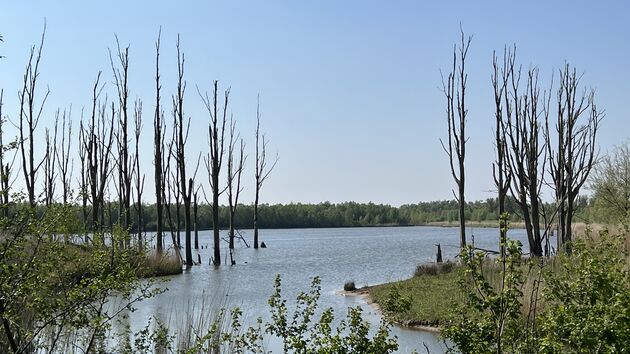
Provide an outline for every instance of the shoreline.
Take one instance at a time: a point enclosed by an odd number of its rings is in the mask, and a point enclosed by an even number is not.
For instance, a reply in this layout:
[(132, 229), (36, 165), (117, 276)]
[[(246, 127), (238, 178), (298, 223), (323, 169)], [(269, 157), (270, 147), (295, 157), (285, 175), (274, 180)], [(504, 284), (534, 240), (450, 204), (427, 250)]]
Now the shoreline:
[(374, 285), (370, 286), (366, 286), (349, 291), (341, 290), (337, 293), (342, 296), (350, 296), (359, 297), (363, 299), (367, 305), (371, 307), (383, 317), (388, 319), (393, 325), (403, 328), (425, 332), (439, 334), (441, 330), (440, 326), (435, 324), (430, 324), (429, 321), (423, 320), (415, 320), (399, 321), (388, 318), (376, 301), (371, 297), (370, 291), (373, 287), (379, 285)]

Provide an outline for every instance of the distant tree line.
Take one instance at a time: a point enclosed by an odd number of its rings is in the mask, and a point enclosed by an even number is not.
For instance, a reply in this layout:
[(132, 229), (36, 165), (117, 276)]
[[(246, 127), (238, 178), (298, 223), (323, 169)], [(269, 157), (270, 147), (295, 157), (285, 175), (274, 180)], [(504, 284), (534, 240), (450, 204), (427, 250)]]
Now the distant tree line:
[[(337, 203), (326, 202), (315, 204), (294, 203), (286, 204), (262, 204), (258, 206), (259, 228), (313, 228), (391, 226), (419, 226), (434, 223), (458, 223), (459, 208), (456, 200), (441, 200), (443, 201), (420, 202), (416, 204), (406, 204), (398, 207), (382, 204), (349, 202)], [(497, 198), (490, 198), (485, 200), (467, 202), (465, 212), (467, 220), (475, 222), (498, 223), (499, 217), (499, 204)], [(130, 231), (139, 230), (154, 232), (157, 228), (157, 204), (143, 204), (142, 209), (142, 218), (138, 219), (136, 207), (130, 211), (131, 218)], [(576, 221), (595, 222), (600, 221), (602, 213), (597, 213), (594, 209), (598, 203), (583, 196), (579, 201), (578, 216)], [(239, 212), (234, 215), (234, 228), (239, 229), (251, 229), (254, 212), (254, 204), (238, 204)], [(213, 229), (212, 204), (203, 203), (197, 205), (197, 230), (206, 230)], [(105, 205), (105, 214), (106, 226), (119, 224), (118, 204), (113, 202)], [(506, 208), (512, 222), (522, 222), (517, 202), (512, 198), (506, 198)], [(219, 229), (229, 229), (230, 209), (229, 205), (220, 205), (219, 210)], [(69, 208), (74, 208), (77, 221), (77, 228), (76, 232), (80, 232), (81, 206), (76, 205)], [(177, 205), (164, 205), (165, 210), (169, 210), (176, 225)], [(180, 208), (181, 215), (179, 229), (184, 230), (183, 215), (184, 211)], [(37, 206), (39, 213), (43, 215), (46, 206)], [(552, 209), (553, 204), (545, 204), (545, 208)], [(141, 220), (143, 224), (137, 227), (137, 220)]]

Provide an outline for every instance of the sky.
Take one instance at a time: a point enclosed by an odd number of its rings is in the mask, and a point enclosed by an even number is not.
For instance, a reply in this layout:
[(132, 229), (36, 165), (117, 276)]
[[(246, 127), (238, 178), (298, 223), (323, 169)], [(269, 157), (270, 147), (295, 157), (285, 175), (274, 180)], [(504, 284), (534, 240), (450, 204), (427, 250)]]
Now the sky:
[[(630, 5), (623, 1), (320, 1), (4, 1), (0, 13), (0, 56), (0, 86), (4, 91), (4, 116), (15, 124), (19, 111), (18, 95), (31, 45), (38, 43), (45, 22), (47, 27), (41, 67), (40, 92), (50, 89), (38, 134), (53, 124), (55, 110), (72, 107), (74, 127), (77, 131), (82, 109), (90, 107), (91, 89), (100, 70), (109, 99), (116, 97), (108, 50), (115, 50), (116, 38), (130, 50), (130, 97), (144, 101), (141, 169), (147, 174), (144, 200), (153, 202), (152, 125), (154, 102), (155, 41), (161, 28), (161, 62), (163, 102), (168, 102), (175, 90), (176, 58), (175, 43), (178, 35), (185, 55), (186, 114), (192, 121), (187, 153), (191, 170), (199, 155), (208, 153), (207, 134), (208, 122), (198, 92), (210, 91), (213, 79), (231, 90), (230, 110), (247, 145), (242, 202), (253, 202), (254, 137), (257, 95), (260, 95), (261, 126), (268, 139), (270, 155), (278, 153), (279, 161), (262, 189), (262, 203), (374, 202), (395, 205), (453, 198), (454, 183), (439, 138), (446, 138), (445, 98), (441, 90), (441, 71), (448, 71), (454, 45), (459, 39), (460, 27), (473, 38), (468, 57), (468, 106), (467, 199), (476, 200), (494, 197), (492, 178), (494, 108), (490, 79), (493, 52), (516, 44), (518, 61), (524, 68), (539, 67), (545, 85), (566, 61), (583, 73), (582, 86), (596, 88), (598, 106), (606, 111), (598, 141), (602, 155), (628, 138), (626, 105), (630, 96), (630, 40)], [(207, 188), (207, 173), (201, 169), (196, 179)], [(74, 179), (79, 176), (79, 160), (74, 156)], [(21, 188), (21, 178), (16, 177), (14, 189)], [(41, 138), (35, 149), (44, 149)], [(8, 136), (18, 135), (11, 127)]]

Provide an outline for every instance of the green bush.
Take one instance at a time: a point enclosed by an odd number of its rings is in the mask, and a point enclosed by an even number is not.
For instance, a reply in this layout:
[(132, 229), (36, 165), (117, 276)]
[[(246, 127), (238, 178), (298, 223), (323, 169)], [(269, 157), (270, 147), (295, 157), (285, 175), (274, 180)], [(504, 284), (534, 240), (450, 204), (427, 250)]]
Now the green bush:
[(624, 235), (611, 235), (606, 231), (602, 231), (596, 241), (593, 238), (574, 242), (572, 256), (561, 256), (562, 269), (554, 274), (547, 274), (547, 285), (544, 291), (547, 308), (540, 321), (541, 351), (547, 353), (568, 353), (589, 352), (609, 353), (630, 351), (630, 274), (628, 270), (628, 256), (623, 247)]

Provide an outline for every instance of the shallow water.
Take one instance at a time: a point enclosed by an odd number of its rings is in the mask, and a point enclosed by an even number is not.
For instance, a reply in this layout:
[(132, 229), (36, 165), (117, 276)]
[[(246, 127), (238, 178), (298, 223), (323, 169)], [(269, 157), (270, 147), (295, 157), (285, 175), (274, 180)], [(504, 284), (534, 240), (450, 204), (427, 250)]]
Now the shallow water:
[[(321, 277), (320, 308), (333, 307), (337, 318), (345, 315), (349, 306), (361, 306), (368, 320), (377, 326), (381, 317), (362, 297), (344, 296), (339, 293), (346, 281), (353, 280), (357, 286), (372, 285), (409, 278), (418, 263), (435, 261), (436, 244), (441, 243), (444, 260), (454, 258), (458, 252), (458, 228), (428, 227), (377, 227), (373, 228), (291, 229), (260, 230), (260, 238), (269, 248), (256, 250), (239, 245), (235, 251), (236, 265), (215, 267), (208, 264), (212, 251), (212, 231), (200, 232), (200, 243), (204, 248), (194, 252), (194, 260), (201, 254), (202, 266), (196, 266), (180, 275), (171, 277), (163, 286), (169, 290), (136, 305), (137, 311), (129, 314), (131, 330), (143, 329), (150, 317), (159, 318), (170, 323), (178, 322), (192, 306), (198, 309), (203, 305), (206, 309), (239, 306), (247, 316), (249, 323), (259, 316), (268, 317), (267, 299), (273, 292), (274, 277), (279, 273), (282, 278), (282, 292), (290, 305), (298, 292), (308, 290), (313, 276)], [(392, 334), (398, 337), (399, 353), (408, 353), (415, 349), (424, 353), (424, 342), (433, 353), (444, 352), (444, 347), (435, 334), (397, 327), (393, 327)], [(486, 249), (497, 249), (498, 230), (490, 228), (467, 230), (469, 236), (474, 234), (475, 246)], [(526, 249), (527, 244), (524, 230), (510, 230), (509, 238), (521, 240)], [(243, 230), (243, 235), (248, 242), (252, 239), (251, 230)], [(276, 351), (278, 342), (267, 342), (268, 349)], [(229, 259), (228, 254), (223, 249), (222, 260)], [(166, 241), (169, 245), (170, 235)]]

